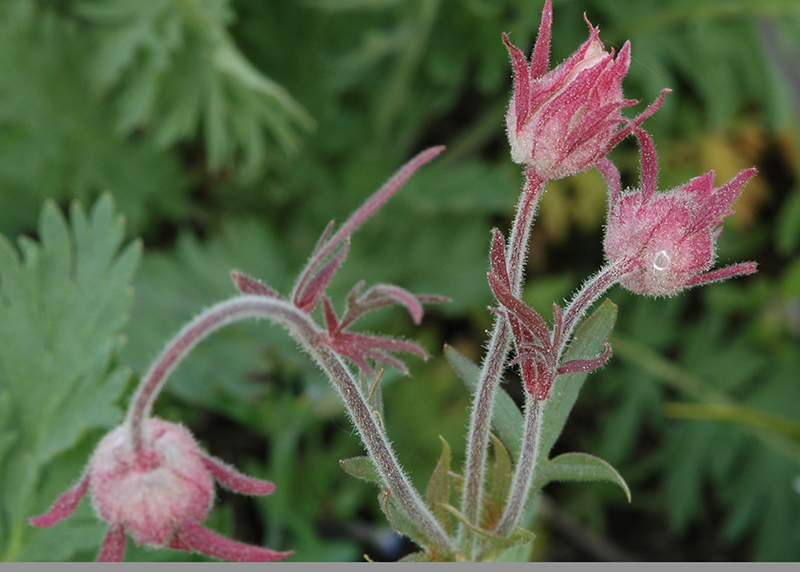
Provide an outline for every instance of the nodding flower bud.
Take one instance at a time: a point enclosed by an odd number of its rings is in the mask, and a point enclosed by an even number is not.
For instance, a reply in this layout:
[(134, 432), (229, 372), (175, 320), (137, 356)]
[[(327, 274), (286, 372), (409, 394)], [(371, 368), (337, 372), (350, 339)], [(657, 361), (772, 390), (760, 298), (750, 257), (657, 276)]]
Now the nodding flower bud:
[(149, 417), (144, 423), (142, 447), (134, 447), (129, 424), (123, 424), (108, 433), (99, 443), (90, 461), (88, 470), (79, 483), (61, 496), (46, 514), (31, 519), (31, 524), (38, 526), (53, 526), (71, 514), (84, 494), (90, 489), (94, 510), (109, 526), (98, 561), (121, 561), (124, 555), (125, 533), (129, 534), (136, 544), (157, 548), (169, 548), (200, 552), (219, 559), (239, 561), (270, 561), (286, 558), (292, 552), (280, 552), (231, 540), (215, 533), (201, 525), (211, 509), (214, 499), (214, 478), (231, 489), (242, 493), (264, 495), (272, 492), (275, 487), (271, 483), (248, 477), (202, 451), (188, 430), (184, 426)]
[[(559, 179), (589, 169), (614, 146), (660, 107), (664, 94), (642, 114), (633, 120), (627, 120), (620, 114), (623, 107), (634, 105), (637, 101), (624, 99), (621, 84), (629, 68), (631, 57), (630, 43), (626, 42), (615, 59), (613, 50), (606, 52), (599, 38), (599, 30), (587, 22), (591, 36), (573, 55), (553, 70), (548, 72), (552, 15), (552, 0), (546, 0), (539, 33), (529, 65), (521, 50), (512, 45), (504, 33), (503, 39), (511, 55), (514, 74), (514, 92), (506, 119), (513, 162), (529, 165), (539, 177), (545, 179)], [(618, 129), (624, 121), (629, 126)]]
[(214, 501), (214, 480), (204, 464), (202, 453), (191, 434), (182, 426), (157, 419), (149, 419), (144, 429), (146, 448), (139, 455), (134, 451), (125, 426), (120, 426), (106, 435), (99, 443), (89, 465), (92, 504), (98, 515), (109, 524), (121, 523), (136, 543), (157, 547), (168, 547), (174, 539), (180, 523), (188, 519), (197, 522), (204, 521)]
[(721, 187), (714, 187), (714, 171), (692, 179), (684, 186), (665, 192), (656, 192), (657, 166), (654, 145), (647, 132), (636, 129), (642, 148), (642, 188), (621, 195), (619, 185), (619, 174), (608, 160), (604, 159), (597, 165), (608, 181), (610, 202), (604, 248), (610, 262), (624, 262), (633, 269), (620, 280), (621, 285), (636, 293), (652, 296), (671, 296), (689, 287), (755, 272), (755, 262), (742, 263), (709, 272), (716, 259), (716, 241), (722, 230), (723, 218), (735, 212), (729, 209), (745, 184), (756, 172), (753, 168), (745, 170)]

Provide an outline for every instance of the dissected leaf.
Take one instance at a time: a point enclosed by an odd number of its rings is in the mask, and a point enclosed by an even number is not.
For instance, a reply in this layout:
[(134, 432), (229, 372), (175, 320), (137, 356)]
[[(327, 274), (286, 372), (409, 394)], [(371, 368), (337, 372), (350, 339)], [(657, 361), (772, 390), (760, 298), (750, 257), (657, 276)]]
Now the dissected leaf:
[(119, 114), (118, 129), (127, 134), (147, 126), (154, 127), (156, 140), (162, 148), (196, 135), (202, 121), (210, 169), (217, 170), (237, 159), (243, 171), (252, 176), (263, 166), (269, 141), (265, 131), (283, 148), (290, 151), (298, 148), (298, 130), (313, 127), (312, 117), (281, 86), (258, 71), (239, 51), (226, 30), (233, 16), (226, 0), (208, 0), (201, 2), (177, 3), (158, 0), (113, 0), (106, 2), (85, 0), (76, 4), (76, 11), (94, 26), (89, 30), (96, 43), (92, 76), (97, 89), (115, 96)]
[(0, 231), (14, 233), (31, 229), (45, 197), (63, 201), (75, 198), (86, 202), (107, 189), (113, 190), (119, 210), (127, 215), (129, 225), (135, 229), (143, 228), (153, 213), (182, 216), (185, 212), (189, 176), (181, 172), (177, 155), (158, 150), (146, 136), (125, 140), (115, 130), (113, 113), (86, 81), (85, 64), (90, 54), (83, 31), (61, 12), (41, 5), (22, 16), (24, 2), (13, 2), (16, 12), (13, 17), (0, 17), (0, 85), (5, 86), (0, 95), (0, 117), (4, 126), (0, 138), (0, 178), (3, 188), (0, 198)]
[(89, 429), (110, 427), (120, 419), (120, 411), (116, 404), (125, 388), (130, 373), (112, 362), (119, 351), (122, 340), (120, 332), (127, 320), (132, 303), (131, 279), (140, 259), (141, 245), (135, 241), (119, 252), (124, 237), (122, 216), (115, 214), (111, 196), (107, 193), (97, 201), (88, 217), (77, 203), (72, 206), (69, 226), (53, 202), (47, 203), (43, 208), (39, 226), (40, 244), (24, 237), (20, 239), (21, 259), (5, 238), (0, 236), (0, 392), (4, 427), (13, 431), (14, 443), (3, 437), (9, 447), (0, 472), (0, 510), (13, 527), (25, 526), (29, 511), (43, 508), (44, 499), (33, 498), (41, 472), (57, 455), (74, 446)]

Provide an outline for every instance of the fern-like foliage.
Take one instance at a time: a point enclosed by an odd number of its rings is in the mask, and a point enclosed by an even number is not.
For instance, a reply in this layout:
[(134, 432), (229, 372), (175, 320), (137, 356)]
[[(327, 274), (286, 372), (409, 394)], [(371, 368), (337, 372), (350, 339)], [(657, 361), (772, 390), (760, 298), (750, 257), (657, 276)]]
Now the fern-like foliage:
[(184, 209), (188, 177), (181, 173), (177, 156), (157, 150), (147, 138), (122, 138), (115, 130), (112, 110), (94, 94), (86, 77), (85, 67), (90, 51), (82, 31), (71, 18), (48, 7), (25, 0), (16, 0), (0, 5), (0, 186), (0, 231), (14, 235), (31, 229), (44, 199), (89, 201), (105, 190), (113, 190), (120, 210), (125, 212), (132, 227), (139, 228), (145, 225), (152, 211), (176, 215)]
[[(23, 237), (18, 241), (19, 253), (6, 238), (0, 236), (0, 492), (0, 559), (14, 560), (24, 548), (30, 531), (26, 519), (46, 507), (37, 493), (44, 474), (59, 464), (58, 456), (76, 445), (89, 429), (111, 427), (122, 416), (117, 404), (130, 373), (114, 361), (122, 342), (120, 331), (127, 321), (132, 302), (130, 282), (142, 254), (138, 240), (121, 249), (124, 233), (124, 219), (116, 214), (109, 194), (99, 199), (88, 216), (77, 202), (72, 206), (69, 225), (53, 201), (45, 204), (39, 222), (39, 242)], [(64, 479), (74, 479), (80, 472), (80, 465), (65, 472)]]
[(92, 79), (96, 87), (113, 98), (119, 115), (117, 128), (127, 135), (139, 129), (152, 130), (157, 144), (164, 148), (195, 135), (201, 123), (209, 168), (216, 170), (234, 162), (240, 164), (246, 174), (255, 174), (262, 165), (268, 145), (267, 133), (285, 150), (294, 150), (298, 143), (298, 127), (309, 128), (314, 124), (308, 114), (284, 88), (261, 73), (240, 53), (226, 28), (234, 16), (227, 0), (209, 0), (177, 2), (170, 0), (121, 0), (103, 1), (87, 0), (76, 5), (76, 13), (89, 22), (96, 42), (96, 54), (90, 67)]

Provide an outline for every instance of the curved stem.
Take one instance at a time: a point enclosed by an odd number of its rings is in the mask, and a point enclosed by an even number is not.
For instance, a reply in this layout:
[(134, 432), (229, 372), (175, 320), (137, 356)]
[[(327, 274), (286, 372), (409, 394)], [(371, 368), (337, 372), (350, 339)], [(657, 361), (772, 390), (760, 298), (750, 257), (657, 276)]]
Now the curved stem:
[(355, 379), (337, 354), (319, 342), (322, 333), (309, 316), (287, 301), (266, 296), (242, 295), (227, 300), (210, 307), (190, 322), (170, 341), (143, 378), (132, 400), (125, 422), (129, 427), (133, 447), (140, 452), (144, 446), (144, 425), (151, 412), (153, 402), (163, 387), (169, 374), (197, 343), (215, 331), (232, 322), (252, 318), (265, 318), (283, 325), (311, 356), (329, 377), (344, 400), (345, 406), (384, 482), (400, 505), (440, 556), (451, 557), (458, 549), (427, 507), (402, 469), (381, 426), (374, 417)]
[[(511, 335), (509, 324), (505, 318), (497, 317), (487, 353), (484, 359), (481, 374), (473, 400), (467, 444), (467, 456), (465, 465), (462, 501), (462, 511), (469, 522), (479, 525), (481, 517), (480, 511), (481, 507), (493, 407), (498, 384), (510, 345)], [(529, 235), (536, 209), (543, 193), (545, 181), (535, 176), (532, 171), (528, 169), (526, 185), (520, 198), (507, 252), (507, 264), (512, 294), (519, 296), (521, 289)], [(466, 554), (474, 554), (474, 535), (463, 525), (460, 530), (460, 544)]]
[(224, 326), (232, 322), (253, 317), (271, 318), (276, 319), (274, 310), (265, 310), (264, 305), (267, 300), (273, 301), (272, 306), (280, 306), (275, 302), (282, 302), (282, 305), (292, 307), (284, 302), (259, 296), (248, 295), (236, 297), (219, 303), (207, 309), (183, 327), (173, 338), (153, 363), (142, 379), (133, 397), (124, 422), (130, 427), (130, 437), (135, 452), (141, 453), (144, 443), (144, 422), (150, 415), (153, 404), (170, 374), (185, 356), (203, 339)]
[(590, 306), (602, 295), (622, 278), (636, 268), (636, 263), (629, 259), (623, 259), (601, 269), (599, 273), (587, 280), (581, 289), (577, 292), (564, 312), (563, 323), (561, 331), (561, 340), (555, 340), (558, 345), (557, 355), (559, 359), (567, 345), (575, 328)]

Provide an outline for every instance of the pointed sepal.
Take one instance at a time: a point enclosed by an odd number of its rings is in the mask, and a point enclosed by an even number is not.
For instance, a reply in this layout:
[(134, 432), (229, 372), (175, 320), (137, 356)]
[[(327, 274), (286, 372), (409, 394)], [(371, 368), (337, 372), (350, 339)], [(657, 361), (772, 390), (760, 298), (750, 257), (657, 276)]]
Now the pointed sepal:
[(87, 472), (77, 484), (66, 491), (58, 498), (47, 512), (39, 516), (30, 518), (29, 521), (31, 525), (39, 527), (48, 527), (59, 523), (73, 513), (79, 502), (86, 493), (89, 487), (90, 481), (89, 475)]
[(284, 559), (292, 555), (292, 551), (282, 552), (235, 541), (220, 535), (191, 520), (187, 520), (181, 523), (178, 534), (178, 539), (183, 546), (189, 549), (218, 559), (239, 562), (270, 562)]
[(234, 269), (231, 273), (231, 277), (235, 285), (243, 294), (250, 295), (258, 295), (281, 299), (283, 298), (278, 292), (260, 282), (256, 279), (246, 275)]
[(275, 485), (270, 482), (245, 475), (231, 466), (216, 458), (207, 454), (202, 454), (202, 461), (205, 467), (217, 481), (225, 487), (233, 491), (249, 495), (256, 495), (263, 496), (271, 494), (275, 489)]

